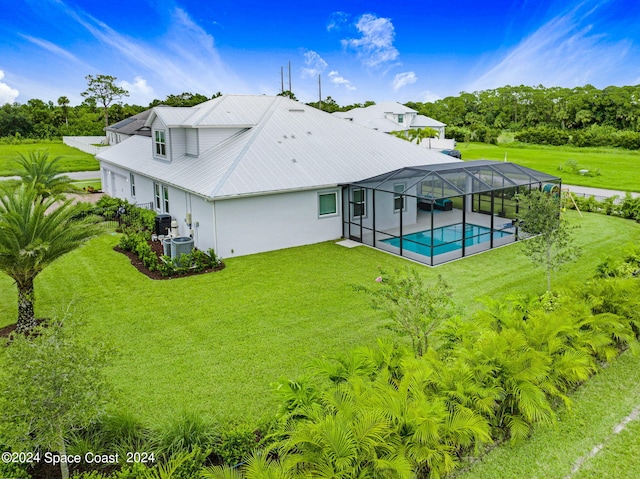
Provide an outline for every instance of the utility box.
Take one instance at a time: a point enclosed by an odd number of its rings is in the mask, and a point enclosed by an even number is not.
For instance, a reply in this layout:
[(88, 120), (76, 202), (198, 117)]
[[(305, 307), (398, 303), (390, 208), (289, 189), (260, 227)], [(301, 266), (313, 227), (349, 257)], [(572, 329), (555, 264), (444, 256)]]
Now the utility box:
[(168, 235), (171, 227), (171, 216), (167, 214), (158, 214), (155, 218), (155, 234), (159, 236), (164, 236)]
[(175, 259), (175, 258), (179, 258), (182, 254), (190, 254), (194, 247), (194, 240), (189, 237), (176, 237), (172, 238), (171, 245), (171, 257)]

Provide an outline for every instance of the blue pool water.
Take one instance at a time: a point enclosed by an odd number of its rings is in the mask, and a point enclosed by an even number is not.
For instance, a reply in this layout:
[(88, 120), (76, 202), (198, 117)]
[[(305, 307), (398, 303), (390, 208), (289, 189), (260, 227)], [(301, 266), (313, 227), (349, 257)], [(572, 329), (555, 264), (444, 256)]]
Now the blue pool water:
[[(456, 224), (406, 235), (402, 237), (402, 246), (403, 250), (410, 251), (427, 256), (431, 256), (431, 242), (433, 237), (433, 256), (457, 250), (462, 248), (462, 224)], [(466, 224), (465, 233), (465, 247), (467, 247), (490, 241), (491, 229), (489, 228), (472, 224)], [(400, 247), (401, 238), (390, 238), (381, 241), (396, 247)], [(505, 231), (494, 230), (494, 239), (511, 235), (512, 233)]]

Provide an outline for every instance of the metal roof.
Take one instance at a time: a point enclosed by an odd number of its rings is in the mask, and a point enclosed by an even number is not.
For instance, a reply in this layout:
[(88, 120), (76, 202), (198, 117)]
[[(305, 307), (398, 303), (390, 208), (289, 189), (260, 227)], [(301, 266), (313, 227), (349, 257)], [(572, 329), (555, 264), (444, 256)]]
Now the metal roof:
[(142, 134), (147, 136), (151, 135), (148, 131), (140, 132), (145, 127), (146, 121), (153, 110), (149, 109), (111, 125), (105, 128), (106, 131), (111, 131), (123, 134), (131, 135), (138, 134)]
[[(172, 158), (170, 162), (153, 159), (153, 144), (150, 138), (132, 137), (98, 154), (97, 158), (103, 162), (119, 166), (205, 197), (214, 199), (306, 189), (329, 187), (352, 182), (403, 167), (452, 162), (452, 158), (446, 155), (338, 118), (314, 108), (283, 97), (225, 95), (194, 108), (190, 115), (182, 107), (174, 114), (171, 108), (161, 108), (162, 120), (179, 119), (189, 127), (208, 128), (229, 127), (231, 137), (196, 157), (184, 155)], [(230, 127), (255, 122), (255, 126), (234, 130)], [(228, 124), (214, 122), (224, 120), (226, 114), (232, 119)]]
[(435, 127), (439, 128), (440, 127), (444, 127), (447, 125), (428, 116), (422, 115), (416, 115), (413, 119), (411, 126), (412, 128)]
[(420, 183), (422, 196), (434, 199), (446, 198), (538, 183), (558, 183), (561, 178), (508, 162), (504, 162), (489, 160), (476, 160), (464, 162), (455, 162), (436, 164), (404, 167), (352, 183), (353, 185), (385, 191), (391, 191), (388, 186), (389, 182), (405, 180), (407, 185), (404, 192), (410, 191), (413, 186)]

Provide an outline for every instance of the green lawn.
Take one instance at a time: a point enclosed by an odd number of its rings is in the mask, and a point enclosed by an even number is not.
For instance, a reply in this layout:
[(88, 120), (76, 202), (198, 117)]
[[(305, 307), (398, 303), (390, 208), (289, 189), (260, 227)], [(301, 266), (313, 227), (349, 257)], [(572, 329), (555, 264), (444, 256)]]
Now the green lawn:
[[(151, 424), (177, 410), (188, 409), (226, 419), (253, 420), (273, 412), (278, 400), (270, 392), (270, 385), (282, 376), (296, 377), (304, 372), (304, 366), (317, 356), (340, 354), (355, 346), (374, 343), (375, 338), (389, 333), (381, 327), (381, 317), (370, 309), (366, 295), (353, 291), (352, 285), (373, 283), (380, 266), (388, 270), (412, 264), (405, 260), (364, 246), (348, 249), (331, 242), (226, 260), (227, 268), (218, 273), (155, 282), (135, 271), (126, 258), (112, 250), (119, 237), (107, 233), (63, 258), (46, 269), (36, 281), (37, 316), (51, 315), (51, 310), (73, 300), (86, 319), (88, 333), (106, 338), (120, 351), (108, 373), (118, 392), (116, 406), (134, 411)], [(515, 244), (434, 268), (420, 267), (425, 274), (435, 278), (440, 273), (452, 287), (455, 301), (468, 310), (479, 307), (474, 300), (483, 295), (499, 297), (516, 292), (543, 292), (545, 285), (543, 270), (533, 269), (528, 259), (522, 256)], [(617, 255), (627, 243), (640, 238), (640, 223), (591, 213), (581, 218), (569, 211), (570, 219), (582, 227), (577, 233), (585, 255), (556, 279), (561, 284), (584, 280), (607, 255)], [(0, 276), (0, 327), (16, 321), (16, 288), (7, 276)]]
[[(456, 146), (461, 152), (464, 160), (485, 159), (503, 161), (506, 157), (508, 161), (561, 177), (564, 183), (569, 184), (626, 191), (640, 192), (640, 175), (636, 174), (640, 163), (640, 151), (634, 151), (617, 149), (560, 147), (514, 144), (491, 145), (482, 143), (460, 143)], [(575, 160), (582, 168), (592, 170), (599, 169), (602, 175), (592, 177), (575, 174), (565, 170), (559, 172), (558, 167), (571, 159)]]
[[(628, 422), (625, 429), (616, 434), (613, 429), (640, 406), (640, 356), (627, 352), (576, 391), (572, 396), (573, 404), (570, 410), (563, 410), (558, 416), (558, 421), (552, 426), (538, 427), (530, 438), (516, 445), (507, 445), (494, 449), (479, 462), (463, 473), (455, 475), (456, 479), (566, 478), (579, 479), (611, 479), (640, 477), (640, 420)], [(596, 454), (589, 456), (595, 447), (600, 445), (604, 447)], [(579, 469), (571, 476), (572, 469), (581, 461)]]
[(0, 176), (6, 176), (10, 175), (11, 169), (11, 161), (18, 153), (27, 154), (32, 150), (48, 150), (50, 158), (62, 156), (61, 167), (65, 172), (82, 171), (95, 171), (99, 170), (99, 164), (93, 155), (81, 151), (75, 148), (70, 147), (62, 143), (35, 143), (37, 144), (0, 145)]

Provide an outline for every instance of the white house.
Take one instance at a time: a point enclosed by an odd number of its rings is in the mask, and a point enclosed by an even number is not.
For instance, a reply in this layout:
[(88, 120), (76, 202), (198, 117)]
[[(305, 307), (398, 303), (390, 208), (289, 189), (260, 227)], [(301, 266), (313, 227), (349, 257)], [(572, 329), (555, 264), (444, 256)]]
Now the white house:
[(396, 102), (383, 102), (363, 108), (355, 108), (345, 112), (334, 112), (333, 115), (357, 124), (386, 133), (415, 129), (430, 128), (438, 132), (438, 138), (423, 142), (422, 146), (441, 149), (455, 149), (455, 141), (451, 139), (445, 139), (445, 124), (434, 119), (420, 114), (415, 110)]
[(117, 144), (134, 135), (140, 135), (150, 137), (151, 134), (149, 128), (145, 126), (146, 122), (152, 111), (153, 110), (149, 109), (133, 116), (120, 121), (105, 128), (108, 144), (111, 145)]
[[(343, 236), (343, 216), (354, 213), (343, 202), (343, 185), (408, 166), (454, 162), (451, 157), (341, 119), (285, 97), (225, 95), (192, 107), (155, 107), (145, 122), (151, 137), (134, 135), (97, 154), (101, 166), (103, 189), (108, 194), (139, 204), (151, 202), (157, 212), (169, 214), (178, 222), (180, 235), (193, 237), (195, 246), (203, 251), (212, 248), (222, 257), (238, 256), (336, 239)], [(388, 214), (397, 214), (391, 206)]]

